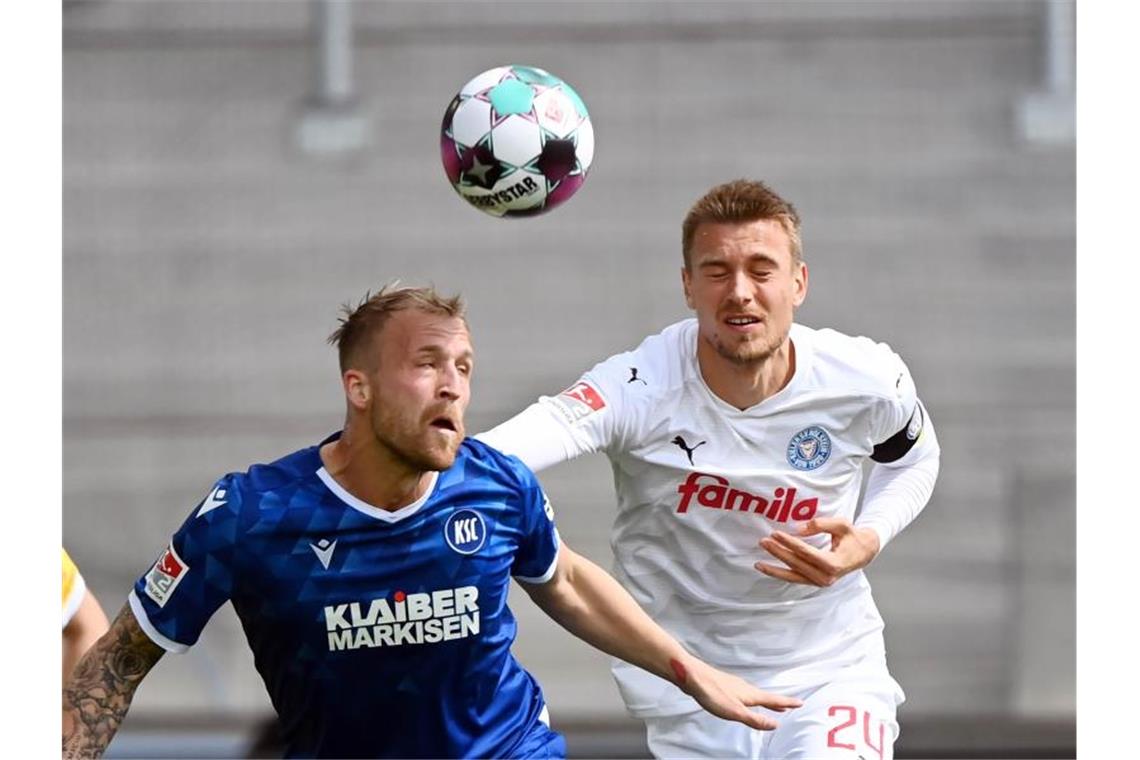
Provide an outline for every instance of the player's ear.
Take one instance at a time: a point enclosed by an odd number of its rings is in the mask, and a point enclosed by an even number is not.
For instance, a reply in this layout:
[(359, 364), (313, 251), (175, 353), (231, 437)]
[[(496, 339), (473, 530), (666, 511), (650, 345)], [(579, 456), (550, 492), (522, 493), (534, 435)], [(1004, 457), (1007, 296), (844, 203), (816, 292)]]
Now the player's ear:
[(808, 287), (808, 269), (807, 264), (801, 261), (795, 265), (797, 270), (794, 275), (793, 280), (794, 293), (793, 294), (793, 303), (794, 307), (798, 307), (805, 301)]
[(685, 299), (687, 306), (691, 309), (695, 309), (695, 307), (691, 290), (691, 274), (686, 266), (681, 267), (681, 274)]
[(366, 374), (360, 370), (350, 369), (343, 374), (342, 379), (346, 397), (350, 405), (360, 411), (367, 409), (371, 398), (371, 388)]

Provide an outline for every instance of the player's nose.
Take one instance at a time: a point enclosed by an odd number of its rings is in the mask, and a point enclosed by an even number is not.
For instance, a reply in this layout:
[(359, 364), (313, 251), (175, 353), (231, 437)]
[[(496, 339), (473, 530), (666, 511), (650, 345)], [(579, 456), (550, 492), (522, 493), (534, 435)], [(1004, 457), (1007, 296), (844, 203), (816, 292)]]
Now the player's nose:
[(736, 304), (748, 304), (752, 299), (752, 291), (751, 282), (746, 272), (739, 271), (732, 273), (730, 281), (730, 289), (728, 295), (729, 300)]
[(449, 365), (440, 373), (437, 389), (437, 395), (441, 398), (452, 401), (459, 400), (463, 395), (466, 384), (466, 378), (455, 365)]

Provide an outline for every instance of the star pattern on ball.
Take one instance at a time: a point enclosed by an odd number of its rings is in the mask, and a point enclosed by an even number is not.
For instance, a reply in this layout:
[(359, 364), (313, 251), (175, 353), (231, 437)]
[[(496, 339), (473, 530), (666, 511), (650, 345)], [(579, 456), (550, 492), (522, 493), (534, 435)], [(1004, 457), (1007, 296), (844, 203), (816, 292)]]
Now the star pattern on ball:
[(475, 177), (478, 182), (486, 185), (488, 172), (492, 169), (493, 165), (489, 163), (485, 164), (481, 161), (477, 153), (475, 153), (472, 162), (472, 166), (468, 168), (466, 173), (470, 176)]
[(461, 154), (461, 175), (464, 181), (486, 189), (491, 189), (503, 174), (503, 168), (498, 160), (494, 156), (490, 147), (487, 143), (483, 142), (471, 148), (463, 150)]
[(534, 164), (549, 181), (556, 184), (577, 168), (576, 150), (574, 142), (569, 139), (548, 138), (545, 142), (540, 155)]

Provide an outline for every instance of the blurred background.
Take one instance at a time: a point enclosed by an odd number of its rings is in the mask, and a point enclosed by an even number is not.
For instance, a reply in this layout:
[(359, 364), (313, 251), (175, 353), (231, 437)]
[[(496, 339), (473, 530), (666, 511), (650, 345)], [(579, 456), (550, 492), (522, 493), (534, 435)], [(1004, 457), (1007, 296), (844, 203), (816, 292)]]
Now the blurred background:
[[(680, 293), (680, 221), (691, 203), (713, 184), (741, 176), (765, 180), (799, 207), (812, 286), (798, 321), (886, 341), (907, 360), (943, 443), (942, 476), (930, 506), (867, 570), (885, 621), (889, 665), (905, 690), (897, 757), (1067, 757), (1075, 753), (1075, 150), (1072, 2), (955, 2), (639, 3), (70, 0), (63, 3), (64, 542), (110, 616), (218, 476), (317, 442), (340, 426), (344, 412), (334, 351), (325, 344), (341, 305), (394, 278), (465, 294), (479, 362), (467, 428), (478, 432), (574, 381), (584, 369), (688, 314)], [(589, 107), (598, 144), (589, 179), (574, 199), (545, 217), (499, 221), (470, 208), (449, 187), (440, 164), (437, 130), (450, 97), (476, 73), (507, 62), (540, 66), (570, 82)], [(147, 679), (107, 757), (239, 757), (272, 753), (271, 709), (232, 608), (225, 606), (187, 655), (166, 657)], [(573, 757), (645, 756), (641, 724), (627, 717), (602, 656), (557, 628), (516, 588), (510, 596), (521, 626), (515, 653), (538, 678)], [(596, 455), (542, 474), (568, 543), (607, 567), (614, 500), (608, 462)]]

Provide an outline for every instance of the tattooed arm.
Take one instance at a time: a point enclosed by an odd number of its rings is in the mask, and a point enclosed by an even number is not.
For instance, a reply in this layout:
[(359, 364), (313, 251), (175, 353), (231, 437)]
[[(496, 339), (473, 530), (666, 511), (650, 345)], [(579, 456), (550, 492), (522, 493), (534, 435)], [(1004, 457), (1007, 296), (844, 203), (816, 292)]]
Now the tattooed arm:
[(144, 677), (165, 652), (149, 638), (139, 626), (128, 604), (124, 606), (109, 629), (82, 658), (63, 689), (63, 758), (87, 758), (100, 757), (115, 734), (129, 707), (135, 691)]

